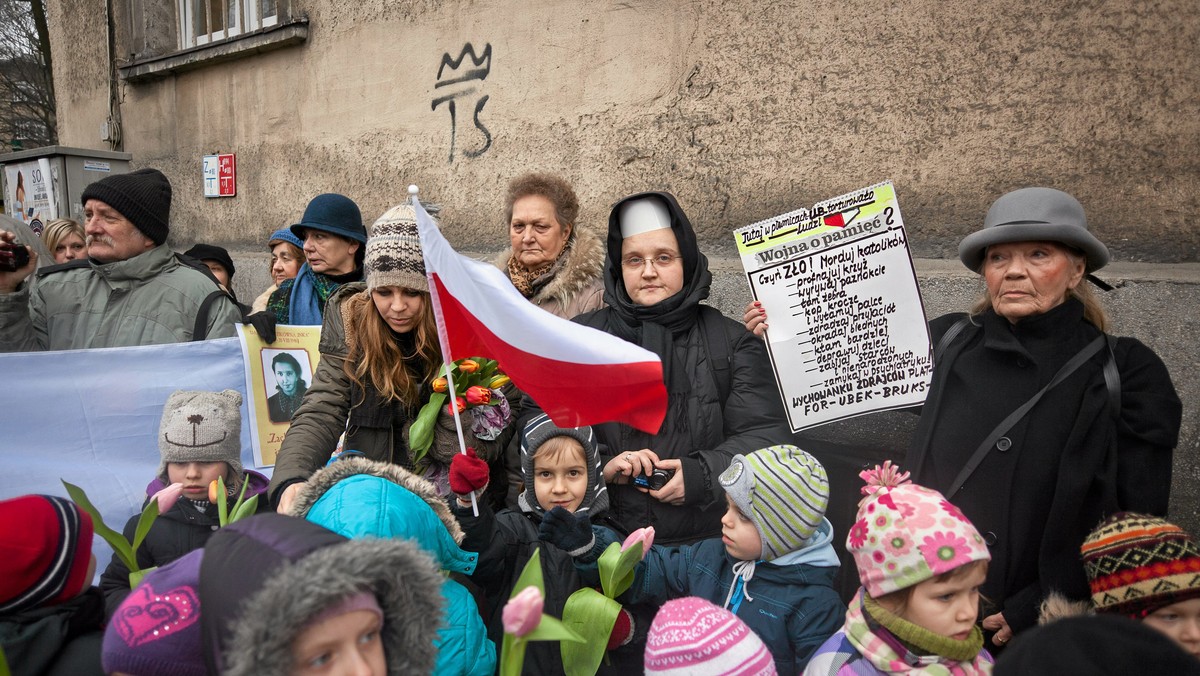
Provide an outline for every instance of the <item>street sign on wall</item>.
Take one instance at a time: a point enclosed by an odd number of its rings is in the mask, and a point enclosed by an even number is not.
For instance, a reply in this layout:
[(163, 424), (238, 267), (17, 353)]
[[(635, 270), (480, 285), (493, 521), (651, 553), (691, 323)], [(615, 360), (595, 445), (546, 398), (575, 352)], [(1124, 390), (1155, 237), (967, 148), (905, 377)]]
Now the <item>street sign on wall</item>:
[(203, 157), (203, 169), (204, 197), (229, 197), (236, 196), (236, 158), (234, 153), (226, 154), (208, 155)]

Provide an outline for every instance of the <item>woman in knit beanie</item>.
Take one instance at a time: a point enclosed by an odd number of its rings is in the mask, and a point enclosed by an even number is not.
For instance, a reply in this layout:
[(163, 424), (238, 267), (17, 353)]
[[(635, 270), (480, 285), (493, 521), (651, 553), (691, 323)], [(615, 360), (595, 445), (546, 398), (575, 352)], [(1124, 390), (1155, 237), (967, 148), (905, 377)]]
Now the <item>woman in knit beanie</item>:
[(901, 472), (889, 462), (860, 474), (866, 483), (857, 519), (848, 536), (847, 546), (854, 557), (863, 586), (849, 604), (845, 625), (816, 651), (805, 672), (805, 676), (867, 676), (871, 674), (926, 674), (940, 676), (991, 674), (993, 659), (983, 646), (983, 633), (976, 623), (979, 613), (979, 587), (985, 579), (990, 555), (982, 537), (964, 515), (938, 492), (909, 482), (907, 472)]
[[(432, 381), (439, 375), (443, 363), (413, 206), (407, 203), (391, 208), (376, 221), (366, 245), (365, 283), (348, 284), (338, 290), (326, 306), (320, 344), (321, 358), (303, 402), (293, 416), (277, 458), (270, 489), (271, 501), (285, 512), (309, 475), (325, 466), (344, 431), (344, 448), (361, 452), (371, 460), (394, 463), (434, 481), (442, 497), (449, 495), (448, 464), (459, 449), (453, 416), (443, 407), (436, 422), (432, 447), (418, 460), (409, 449), (409, 430), (420, 409), (430, 398)], [(464, 440), (486, 459), (493, 457), (503, 437), (494, 442), (478, 442), (464, 424)]]
[(1168, 636), (1194, 657), (1200, 658), (1200, 549), (1195, 540), (1178, 526), (1157, 517), (1124, 511), (1111, 516), (1090, 533), (1080, 549), (1092, 594), (1092, 604), (1098, 614), (1117, 614), (1132, 618)]

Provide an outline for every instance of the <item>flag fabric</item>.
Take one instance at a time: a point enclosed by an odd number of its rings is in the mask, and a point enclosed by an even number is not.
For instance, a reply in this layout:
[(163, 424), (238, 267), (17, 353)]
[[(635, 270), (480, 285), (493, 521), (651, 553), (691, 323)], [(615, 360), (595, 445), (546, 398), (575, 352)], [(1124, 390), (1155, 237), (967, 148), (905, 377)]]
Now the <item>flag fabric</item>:
[[(219, 391), (231, 388), (245, 394), (245, 370), (240, 343), (237, 338), (148, 346), (0, 354), (0, 373), (6, 374), (0, 394), (0, 500), (27, 494), (45, 494), (68, 497), (60, 479), (82, 487), (110, 527), (120, 532), (130, 516), (141, 512), (146, 487), (158, 470), (160, 455), (157, 441), (163, 407), (170, 393), (178, 389)], [(254, 466), (246, 404), (242, 403), (242, 463), (247, 467)], [(97, 535), (92, 546), (97, 558), (97, 576), (111, 560), (111, 548)]]
[(435, 312), (447, 362), (476, 355), (494, 359), (517, 386), (535, 400), (559, 427), (577, 427), (614, 421), (622, 422), (649, 433), (657, 433), (666, 414), (667, 398), (660, 358), (652, 352), (604, 332), (557, 317), (523, 298), (500, 269), (456, 253), (414, 196), (414, 208)]

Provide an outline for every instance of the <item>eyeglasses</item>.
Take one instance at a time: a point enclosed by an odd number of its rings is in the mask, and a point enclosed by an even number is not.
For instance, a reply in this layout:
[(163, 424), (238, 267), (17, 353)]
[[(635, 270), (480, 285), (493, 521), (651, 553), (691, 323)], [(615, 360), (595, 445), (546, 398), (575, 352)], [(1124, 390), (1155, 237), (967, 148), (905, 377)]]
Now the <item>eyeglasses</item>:
[(621, 261), (624, 268), (628, 270), (640, 270), (648, 263), (656, 269), (672, 266), (676, 261), (680, 260), (681, 256), (663, 253), (649, 258), (645, 258), (638, 256), (630, 256), (625, 258)]

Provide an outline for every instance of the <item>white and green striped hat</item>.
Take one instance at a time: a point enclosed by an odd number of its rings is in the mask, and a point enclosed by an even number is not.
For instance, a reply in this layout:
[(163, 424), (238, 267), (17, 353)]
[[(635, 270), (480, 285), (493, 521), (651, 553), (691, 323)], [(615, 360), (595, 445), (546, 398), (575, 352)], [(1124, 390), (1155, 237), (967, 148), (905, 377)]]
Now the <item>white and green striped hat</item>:
[(828, 480), (825, 469), (813, 456), (793, 445), (777, 445), (755, 451), (747, 455), (735, 455), (728, 469), (721, 474), (719, 480), (728, 495), (743, 513), (752, 520), (762, 539), (762, 559), (768, 561), (805, 547), (824, 517), (829, 495)]

